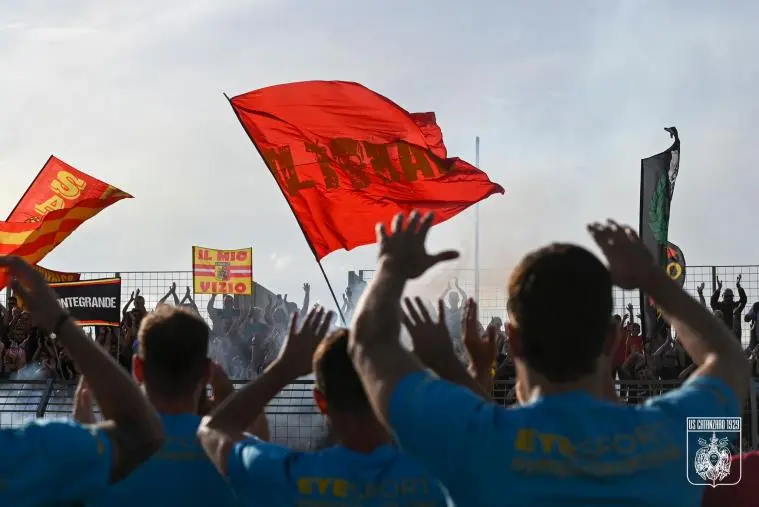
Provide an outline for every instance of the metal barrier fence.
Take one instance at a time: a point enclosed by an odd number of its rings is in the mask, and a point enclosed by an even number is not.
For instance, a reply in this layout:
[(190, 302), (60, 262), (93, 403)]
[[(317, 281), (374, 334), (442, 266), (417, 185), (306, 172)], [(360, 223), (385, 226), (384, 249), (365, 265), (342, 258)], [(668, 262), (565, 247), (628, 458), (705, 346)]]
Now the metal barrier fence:
[[(272, 441), (297, 449), (306, 450), (318, 448), (328, 439), (328, 430), (313, 401), (312, 394), (313, 382), (309, 380), (300, 380), (280, 392), (266, 408)], [(5, 381), (0, 381), (0, 427), (18, 427), (37, 418), (65, 419), (70, 417), (75, 383), (62, 381)], [(662, 394), (679, 386), (679, 381), (634, 381), (630, 382), (619, 382), (617, 386), (618, 392), (625, 392), (627, 403), (639, 403), (651, 396)], [(755, 449), (759, 443), (757, 411), (757, 391), (752, 382), (750, 393), (743, 411), (743, 427), (744, 449)], [(516, 402), (513, 390), (514, 382), (497, 382), (493, 389), (493, 402), (509, 406)], [(235, 382), (236, 389), (241, 387), (245, 382)]]
[[(744, 315), (755, 301), (759, 301), (759, 265), (743, 265), (741, 266), (687, 266), (686, 277), (684, 287), (693, 297), (697, 299), (697, 288), (701, 283), (705, 284), (704, 295), (707, 306), (712, 293), (716, 288), (718, 279), (723, 282), (723, 290), (729, 288), (733, 290), (737, 301), (738, 296), (735, 284), (738, 274), (742, 275), (741, 284), (747, 294), (748, 302)], [(498, 317), (506, 322), (507, 282), (508, 271), (502, 270), (480, 269), (480, 281), (479, 308), (481, 321), (487, 322), (493, 317)], [(628, 304), (632, 304), (636, 315), (640, 312), (640, 301), (637, 291), (625, 291), (615, 287), (614, 292), (615, 313), (623, 314)], [(461, 288), (469, 296), (474, 296), (474, 269), (458, 269), (451, 275), (457, 277)], [(364, 281), (368, 281), (374, 276), (374, 270), (360, 270), (359, 277)], [(743, 322), (742, 342), (747, 346), (749, 337), (749, 324)]]
[[(128, 301), (131, 293), (139, 288), (149, 310), (154, 308), (159, 300), (167, 293), (171, 284), (175, 282), (177, 286), (177, 295), (181, 300), (187, 287), (192, 287), (192, 271), (150, 271), (114, 272), (82, 272), (82, 280), (114, 277), (117, 273), (122, 279), (122, 306)], [(724, 283), (723, 289), (730, 288), (735, 292), (735, 283), (737, 275), (742, 274), (742, 284), (748, 296), (748, 307), (759, 299), (759, 265), (745, 265), (741, 266), (687, 266), (685, 289), (697, 298), (696, 288), (702, 283), (706, 285), (704, 295), (708, 305), (710, 296), (717, 285), (717, 279), (721, 279)], [(480, 269), (481, 288), (479, 297), (481, 320), (486, 321), (495, 316), (505, 319), (507, 270)], [(626, 291), (614, 288), (615, 312), (622, 313), (628, 304), (632, 304), (637, 315), (639, 311), (639, 298), (636, 291)], [(451, 274), (458, 278), (461, 288), (470, 295), (474, 292), (474, 269), (460, 269)], [(210, 295), (196, 295), (194, 299), (203, 317), (208, 318), (206, 308)], [(375, 270), (360, 270), (359, 277), (365, 281), (371, 280)], [(289, 294), (289, 300), (301, 305), (303, 294)], [(748, 324), (744, 323), (743, 342), (748, 340)], [(0, 295), (0, 303), (5, 304), (6, 292), (2, 291)], [(266, 301), (255, 301), (258, 306), (266, 306)]]
[[(123, 307), (129, 300), (132, 293), (139, 289), (140, 295), (144, 297), (146, 308), (151, 311), (168, 292), (173, 282), (177, 284), (176, 294), (180, 300), (184, 297), (187, 286), (192, 290), (193, 280), (191, 271), (123, 271), (119, 272), (81, 272), (81, 280), (87, 280), (120, 277), (122, 281), (121, 286), (121, 306)], [(211, 296), (206, 294), (192, 294), (195, 302), (202, 316), (210, 322), (206, 308)], [(268, 302), (268, 291), (259, 289), (259, 294), (254, 294), (254, 304), (265, 308)], [(7, 291), (1, 291), (0, 296), (0, 303), (5, 305), (7, 297)], [(292, 300), (300, 306), (304, 294), (297, 294)], [(219, 296), (214, 304), (220, 309), (222, 302)], [(173, 300), (170, 295), (166, 302), (172, 302)]]

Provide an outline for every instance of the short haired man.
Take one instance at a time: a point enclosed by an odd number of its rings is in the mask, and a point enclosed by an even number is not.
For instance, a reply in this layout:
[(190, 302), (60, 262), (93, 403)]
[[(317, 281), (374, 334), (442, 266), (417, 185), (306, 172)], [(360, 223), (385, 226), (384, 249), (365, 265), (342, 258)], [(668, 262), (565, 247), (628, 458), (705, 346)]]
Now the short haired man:
[[(703, 490), (686, 482), (686, 417), (739, 417), (749, 378), (748, 364), (731, 332), (656, 265), (631, 228), (614, 223), (589, 225), (589, 231), (609, 262), (608, 270), (593, 254), (578, 246), (554, 244), (528, 254), (513, 272), (509, 284), (509, 345), (515, 359), (521, 397), (530, 398), (526, 405), (509, 410), (486, 402), (469, 391), (428, 375), (399, 343), (400, 299), (407, 281), (418, 277), (439, 262), (457, 257), (456, 251), (430, 255), (423, 244), (434, 218), (414, 213), (408, 221), (400, 214), (394, 221), (392, 233), (379, 226), (379, 267), (358, 306), (351, 330), (349, 352), (376, 414), (387, 423), (405, 452), (429, 467), (458, 505), (503, 506), (505, 492), (511, 505), (699, 505)], [(619, 326), (612, 322), (612, 282), (624, 289), (640, 289), (655, 299), (699, 369), (683, 387), (638, 406), (625, 406), (608, 400), (608, 357), (618, 339)]]
[[(401, 507), (419, 506), (442, 507), (446, 502), (446, 495), (428, 472), (394, 446), (388, 433), (372, 412), (364, 390), (347, 353), (348, 330), (337, 331), (322, 342), (332, 316), (325, 317), (324, 310), (312, 309), (306, 318), (302, 330), (295, 332), (295, 317), (281, 354), (263, 375), (230, 397), (201, 427), (199, 435), (206, 451), (245, 505), (265, 507), (293, 507), (297, 505), (335, 505), (378, 506), (392, 504)], [(243, 439), (241, 433), (251, 416), (259, 412), (283, 388), (299, 377), (309, 374), (313, 370), (315, 377), (314, 397), (319, 410), (326, 415), (337, 445), (316, 452), (296, 452), (277, 445), (264, 443), (255, 439)]]
[(144, 318), (138, 334), (138, 351), (133, 357), (132, 372), (136, 381), (142, 385), (146, 397), (159, 413), (167, 440), (157, 453), (125, 480), (109, 488), (87, 506), (130, 507), (137, 505), (143, 507), (175, 505), (207, 507), (211, 505), (221, 507), (238, 505), (226, 483), (208, 459), (196, 438), (196, 433), (201, 417), (197, 414), (201, 398), (206, 396), (206, 387), (212, 372), (212, 364), (208, 358), (209, 329), (203, 319), (188, 309), (160, 305)]

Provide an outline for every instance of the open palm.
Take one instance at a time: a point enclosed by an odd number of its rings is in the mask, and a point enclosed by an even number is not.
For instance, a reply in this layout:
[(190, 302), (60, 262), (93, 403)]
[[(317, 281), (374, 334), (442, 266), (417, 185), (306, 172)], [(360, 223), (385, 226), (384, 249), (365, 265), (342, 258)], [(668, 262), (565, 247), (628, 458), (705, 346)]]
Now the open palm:
[(388, 234), (383, 224), (377, 224), (377, 235), (380, 248), (379, 257), (381, 266), (406, 279), (416, 279), (437, 263), (455, 259), (459, 257), (459, 253), (450, 249), (433, 255), (426, 251), (425, 240), (435, 218), (430, 212), (422, 218), (418, 212), (414, 211), (406, 223), (405, 216), (401, 213), (395, 216), (390, 234)]

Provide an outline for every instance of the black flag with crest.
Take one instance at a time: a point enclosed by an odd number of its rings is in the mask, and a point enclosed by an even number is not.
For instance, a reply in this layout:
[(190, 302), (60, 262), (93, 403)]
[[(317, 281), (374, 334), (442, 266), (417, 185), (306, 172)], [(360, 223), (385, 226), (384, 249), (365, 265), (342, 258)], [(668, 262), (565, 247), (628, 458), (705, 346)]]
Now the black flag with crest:
[[(640, 214), (639, 233), (642, 242), (651, 253), (655, 262), (665, 270), (669, 264), (668, 236), (671, 202), (679, 169), (680, 153), (680, 141), (676, 127), (664, 128), (674, 140), (672, 145), (664, 152), (641, 160)], [(652, 338), (659, 330), (660, 321), (655, 303), (641, 292), (642, 326), (645, 338)]]

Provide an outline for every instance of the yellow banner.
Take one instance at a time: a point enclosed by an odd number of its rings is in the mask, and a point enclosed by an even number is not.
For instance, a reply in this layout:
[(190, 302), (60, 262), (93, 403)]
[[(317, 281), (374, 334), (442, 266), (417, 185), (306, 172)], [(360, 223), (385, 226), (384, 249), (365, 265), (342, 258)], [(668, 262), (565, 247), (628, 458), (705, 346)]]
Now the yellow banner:
[(253, 269), (252, 264), (253, 248), (234, 250), (217, 250), (196, 246), (192, 246), (193, 262), (193, 284), (195, 294), (213, 294), (252, 295), (253, 287)]

